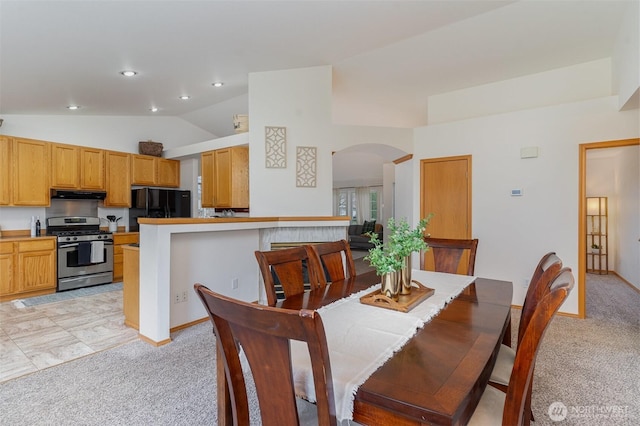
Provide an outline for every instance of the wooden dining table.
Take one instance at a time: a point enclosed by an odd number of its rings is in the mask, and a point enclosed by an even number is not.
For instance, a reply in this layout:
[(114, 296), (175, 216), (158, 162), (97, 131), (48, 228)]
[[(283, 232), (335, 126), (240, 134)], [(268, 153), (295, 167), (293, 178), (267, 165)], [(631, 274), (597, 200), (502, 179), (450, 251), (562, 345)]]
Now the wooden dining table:
[[(465, 425), (473, 413), (488, 381), (502, 340), (510, 325), (510, 310), (512, 298), (512, 283), (504, 281), (482, 278), (477, 278), (428, 322), (400, 349), (368, 378), (356, 391), (353, 409), (353, 418), (356, 422), (367, 425), (414, 425), (423, 424), (446, 425)], [(335, 282), (325, 288), (304, 293), (280, 301), (277, 306), (288, 309), (317, 309), (379, 283), (379, 279), (373, 271), (346, 280)], [(231, 426), (232, 420), (228, 390), (224, 376), (224, 366), (218, 361), (218, 390), (226, 389), (218, 394), (218, 424)]]

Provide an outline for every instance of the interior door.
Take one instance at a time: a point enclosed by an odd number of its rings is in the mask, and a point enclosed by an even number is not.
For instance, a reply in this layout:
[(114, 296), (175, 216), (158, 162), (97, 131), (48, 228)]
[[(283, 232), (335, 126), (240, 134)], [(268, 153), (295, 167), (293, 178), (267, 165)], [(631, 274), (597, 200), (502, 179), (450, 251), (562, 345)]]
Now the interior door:
[[(428, 226), (426, 231), (431, 237), (442, 238), (470, 239), (472, 234), (471, 225), (471, 155), (428, 159), (421, 160), (421, 183), (420, 218), (425, 217), (430, 213), (434, 214)], [(433, 270), (433, 257), (428, 251), (425, 257), (425, 265), (427, 269)], [(467, 259), (463, 257), (461, 264), (466, 264)]]

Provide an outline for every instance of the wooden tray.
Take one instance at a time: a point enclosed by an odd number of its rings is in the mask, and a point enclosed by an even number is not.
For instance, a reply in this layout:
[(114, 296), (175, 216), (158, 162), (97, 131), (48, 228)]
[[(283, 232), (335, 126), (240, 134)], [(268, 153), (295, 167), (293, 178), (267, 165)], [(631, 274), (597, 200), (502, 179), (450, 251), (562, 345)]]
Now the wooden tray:
[(397, 301), (394, 300), (382, 294), (380, 289), (374, 291), (360, 298), (361, 303), (384, 308), (403, 312), (407, 312), (429, 297), (434, 294), (435, 290), (427, 287), (415, 280), (412, 280), (412, 284), (416, 284), (417, 286), (413, 286), (410, 295), (400, 295)]

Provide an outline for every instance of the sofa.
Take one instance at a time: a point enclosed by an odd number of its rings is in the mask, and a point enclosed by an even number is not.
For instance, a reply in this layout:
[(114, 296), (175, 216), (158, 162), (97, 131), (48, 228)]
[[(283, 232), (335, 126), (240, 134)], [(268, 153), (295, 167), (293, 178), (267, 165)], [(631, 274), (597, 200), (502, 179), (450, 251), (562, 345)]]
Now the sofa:
[(377, 233), (379, 238), (382, 242), (383, 238), (383, 228), (381, 224), (374, 223), (376, 221), (366, 221), (362, 224), (353, 224), (348, 227), (348, 239), (351, 250), (368, 250), (374, 247), (370, 242), (370, 236), (364, 235), (373, 228), (373, 232)]

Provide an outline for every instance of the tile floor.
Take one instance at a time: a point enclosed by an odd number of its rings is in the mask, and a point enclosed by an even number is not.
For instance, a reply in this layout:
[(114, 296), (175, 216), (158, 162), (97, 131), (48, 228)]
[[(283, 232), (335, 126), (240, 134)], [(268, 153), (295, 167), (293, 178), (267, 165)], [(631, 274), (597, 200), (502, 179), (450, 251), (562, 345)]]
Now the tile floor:
[(137, 330), (125, 326), (122, 308), (122, 289), (89, 296), (79, 297), (63, 301), (27, 307), (19, 307), (20, 303), (8, 302), (0, 303), (0, 378), (0, 382), (18, 377), (137, 339)]

